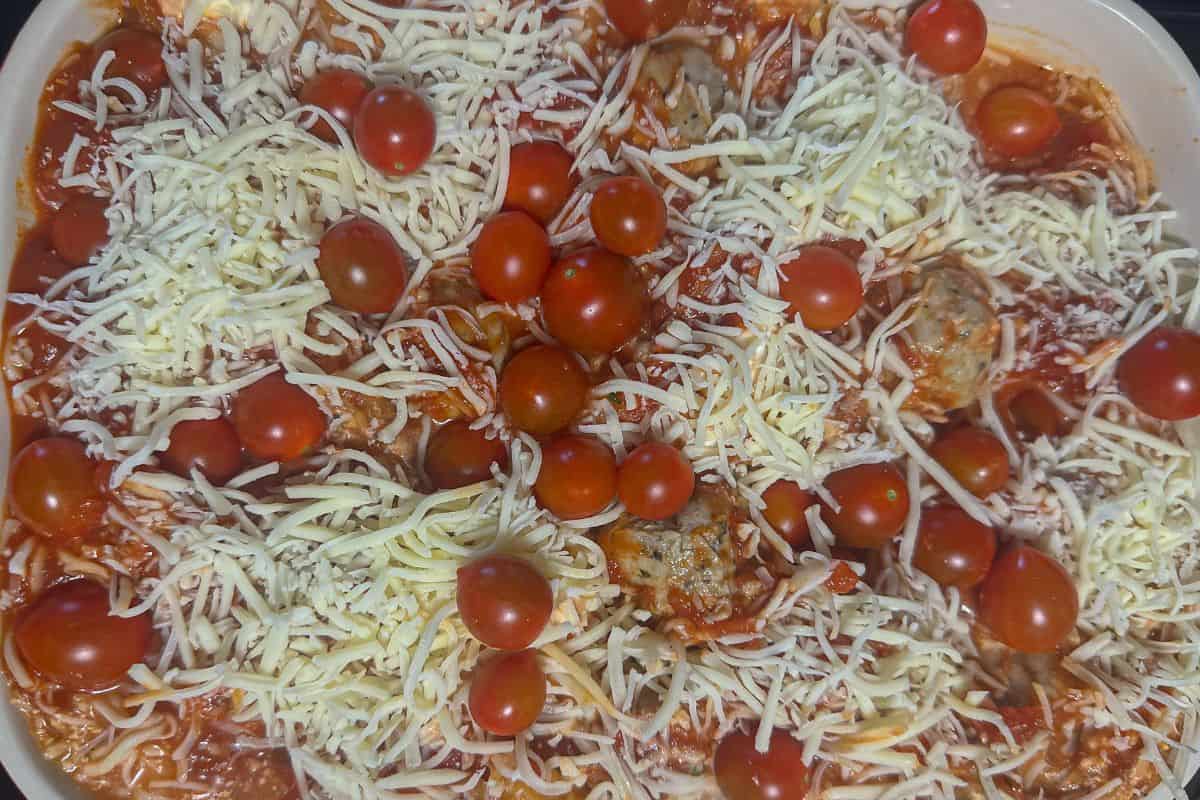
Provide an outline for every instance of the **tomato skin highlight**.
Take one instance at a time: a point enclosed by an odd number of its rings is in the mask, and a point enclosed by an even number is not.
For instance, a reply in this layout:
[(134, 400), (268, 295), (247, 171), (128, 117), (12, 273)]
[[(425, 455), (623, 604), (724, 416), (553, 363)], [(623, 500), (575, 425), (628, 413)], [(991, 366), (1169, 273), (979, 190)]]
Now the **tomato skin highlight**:
[(9, 482), (9, 506), (15, 518), (39, 535), (61, 543), (66, 543), (86, 537), (101, 527), (108, 504), (97, 476), (97, 464), (88, 457), (84, 445), (74, 439), (63, 437), (50, 437), (35, 441), (25, 446), (12, 461)]
[(1193, 331), (1163, 326), (1152, 331), (1123, 355), (1118, 365), (1117, 376), (1122, 393), (1142, 412), (1163, 421), (1180, 421), (1200, 416), (1200, 335)]
[(966, 73), (979, 62), (986, 48), (988, 29), (986, 17), (974, 0), (928, 0), (910, 17), (906, 30), (906, 43), (909, 50), (916, 54), (919, 60), (941, 76)]
[[(118, 28), (105, 35), (92, 45), (92, 67), (108, 51), (114, 51), (115, 57), (105, 70), (105, 78), (125, 78), (139, 87), (144, 93), (149, 94), (166, 85), (168, 78), (165, 64), (162, 57), (162, 43), (159, 37), (149, 32), (130, 28)], [(120, 91), (120, 96), (124, 99), (125, 93)]]
[(491, 465), (496, 463), (502, 471), (509, 467), (508, 449), (498, 437), (488, 437), (485, 430), (473, 430), (468, 421), (454, 420), (440, 427), (430, 438), (424, 464), (425, 472), (436, 489), (451, 490), (492, 479)]
[(953, 506), (935, 506), (923, 510), (913, 560), (913, 565), (942, 585), (967, 589), (977, 585), (985, 579), (994, 560), (997, 548), (996, 534), (992, 528), (977, 521), (960, 508)]
[(354, 139), (360, 155), (364, 161), (388, 178), (404, 177), (420, 169), (430, 157), (436, 147), (437, 133), (436, 120), (431, 109), (417, 93), (401, 86), (386, 86), (373, 89), (363, 101), (356, 115), (354, 125)]
[(667, 207), (658, 189), (643, 178), (635, 176), (620, 176), (607, 179), (595, 190), (589, 211), (590, 221), (597, 238), (604, 247), (615, 253), (629, 257), (636, 257), (650, 253), (659, 247), (667, 232)]
[(902, 530), (908, 514), (910, 499), (905, 480), (895, 466), (883, 462), (856, 466), (833, 473), (826, 478), (825, 487), (839, 504), (840, 510), (835, 512), (832, 507), (824, 504), (822, 516), (842, 546), (865, 549), (880, 549)]
[(380, 224), (365, 218), (352, 218), (330, 228), (321, 239), (317, 267), (334, 303), (345, 309), (368, 315), (390, 313), (404, 294), (408, 279), (406, 257), (390, 233)]
[(561, 348), (545, 345), (536, 345), (518, 353), (508, 362), (501, 375), (499, 387), (499, 404), (513, 426), (536, 436), (555, 433), (570, 424), (587, 404), (590, 386), (589, 379), (573, 356)]
[(229, 421), (223, 418), (207, 420), (189, 420), (177, 423), (171, 431), (169, 447), (159, 456), (162, 466), (181, 477), (190, 478), (192, 468), (196, 468), (214, 485), (223, 485), (242, 470), (242, 447), (235, 428)]
[(539, 505), (563, 520), (582, 519), (599, 513), (609, 506), (616, 496), (618, 470), (615, 455), (608, 446), (595, 437), (573, 434), (561, 434), (542, 447), (542, 466), (534, 486), (534, 493)]
[(755, 734), (735, 730), (726, 735), (718, 745), (714, 757), (713, 770), (722, 793), (727, 800), (806, 800), (810, 783), (809, 772), (805, 765), (802, 745), (786, 732), (775, 728), (771, 734), (767, 753), (759, 753), (755, 747)]
[(607, 355), (617, 350), (633, 338), (643, 328), (649, 313), (649, 300), (643, 281), (630, 261), (623, 257), (600, 248), (589, 248), (562, 258), (553, 266), (542, 288), (542, 315), (548, 332), (568, 348), (589, 356)]
[(288, 461), (303, 456), (318, 444), (325, 435), (327, 424), (326, 418), (317, 401), (301, 388), (288, 382), (282, 372), (275, 372), (239, 392), (234, 401), (233, 422), (239, 438), (248, 452), (255, 457), (267, 461)]
[(668, 444), (657, 442), (645, 442), (632, 451), (618, 469), (617, 482), (618, 497), (630, 513), (643, 519), (655, 521), (668, 519), (683, 510), (691, 498), (695, 488), (695, 475), (691, 464), (680, 450)]
[(130, 667), (144, 659), (151, 643), (152, 621), (148, 612), (128, 619), (109, 615), (109, 594), (107, 588), (89, 579), (76, 579), (54, 585), (41, 594), (18, 621), (15, 634), (16, 645), (24, 661), (40, 675), (69, 689), (90, 692), (108, 689), (119, 684)]
[(65, 262), (74, 267), (85, 266), (98, 253), (109, 240), (107, 213), (108, 202), (101, 198), (90, 196), (77, 196), (66, 202), (55, 216), (51, 228), (51, 238), (55, 251)]
[(497, 215), (486, 222), (471, 249), (472, 271), (476, 281), (485, 295), (499, 302), (517, 304), (536, 296), (541, 289), (552, 262), (551, 242), (547, 233), (534, 218), (522, 211), (508, 211)]
[(978, 497), (985, 497), (1004, 488), (1009, 478), (1010, 468), (1008, 454), (1000, 440), (986, 430), (970, 427), (961, 427), (945, 434), (937, 439), (929, 450), (930, 455), (937, 461), (965, 488)]
[(553, 609), (553, 593), (549, 581), (530, 563), (518, 557), (506, 555), (488, 555), (463, 565), (457, 572), (457, 605), (464, 624), (473, 636), (486, 645), (500, 650), (519, 651), (531, 645), (544, 630)]
[[(344, 68), (331, 68), (317, 73), (304, 84), (299, 94), (301, 104), (319, 107), (335, 118), (345, 129), (353, 141), (355, 118), (364, 101), (373, 88), (372, 80), (361, 74)], [(318, 117), (309, 132), (327, 142), (336, 143), (340, 141), (332, 126), (323, 118)]]
[(987, 148), (1004, 157), (1011, 159), (1029, 158), (1041, 154), (1062, 130), (1062, 123), (1055, 105), (1038, 91), (1021, 86), (1007, 86), (996, 89), (984, 98), (977, 109), (976, 120), (982, 141)]
[(840, 328), (855, 316), (863, 304), (863, 287), (856, 263), (839, 250), (823, 245), (805, 247), (796, 258), (780, 267), (780, 294), (789, 304), (788, 314), (799, 316), (809, 329), (821, 332), (829, 332)]
[(801, 549), (810, 543), (811, 539), (809, 525), (804, 511), (818, 502), (815, 494), (801, 488), (797, 483), (786, 480), (779, 480), (772, 484), (762, 495), (766, 506), (763, 512), (764, 517), (776, 532), (795, 549)]
[(479, 664), (474, 671), (468, 698), (468, 706), (474, 722), (490, 734), (505, 737), (515, 736), (531, 727), (537, 720), (545, 704), (547, 692), (545, 676), (533, 650), (494, 654)]
[(605, 10), (609, 20), (616, 29), (626, 37), (634, 42), (642, 42), (663, 35), (680, 23), (686, 13), (688, 6), (688, 0), (604, 0)]
[(1055, 651), (1074, 630), (1079, 610), (1078, 590), (1072, 578), (1057, 561), (1028, 545), (1017, 545), (1002, 553), (996, 560), (979, 590), (979, 617), (1000, 641), (1018, 651), (1029, 653), (1043, 653)]
[(510, 152), (509, 173), (504, 209), (524, 211), (543, 225), (549, 225), (565, 205), (574, 189), (572, 174), (575, 159), (560, 143), (549, 140), (537, 140), (514, 146)]

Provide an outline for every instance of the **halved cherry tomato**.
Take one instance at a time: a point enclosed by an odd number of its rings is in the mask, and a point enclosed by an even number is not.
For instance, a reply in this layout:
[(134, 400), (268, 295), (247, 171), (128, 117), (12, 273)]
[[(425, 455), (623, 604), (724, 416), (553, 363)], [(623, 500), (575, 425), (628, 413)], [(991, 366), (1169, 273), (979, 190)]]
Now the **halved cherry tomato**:
[(779, 480), (772, 484), (762, 495), (766, 506), (763, 512), (764, 517), (776, 532), (795, 549), (804, 548), (810, 541), (810, 529), (804, 512), (818, 501), (813, 493), (803, 489), (795, 481)]
[(178, 423), (171, 430), (169, 447), (160, 457), (163, 467), (182, 477), (189, 477), (193, 468), (198, 469), (208, 480), (217, 485), (222, 485), (239, 473), (242, 466), (242, 447), (234, 426), (224, 418), (207, 420), (191, 420)]
[(526, 730), (536, 722), (544, 707), (547, 695), (546, 680), (534, 650), (524, 650), (519, 652), (494, 654), (479, 664), (472, 675), (468, 703), (472, 718), (479, 727), (496, 736), (515, 736)]
[(668, 444), (657, 442), (646, 442), (636, 448), (619, 467), (617, 481), (618, 497), (632, 515), (649, 520), (664, 520), (677, 514), (684, 509), (691, 498), (695, 487), (695, 475), (691, 464), (680, 450)]
[(1000, 155), (1012, 159), (1029, 158), (1042, 152), (1061, 131), (1063, 126), (1055, 105), (1041, 93), (1023, 86), (1008, 86), (993, 90), (979, 105), (976, 118), (982, 140), (986, 147)]
[(250, 453), (257, 458), (268, 461), (288, 461), (304, 455), (317, 445), (325, 435), (327, 424), (326, 418), (317, 401), (301, 388), (288, 382), (282, 373), (275, 372), (239, 392), (234, 401), (233, 420), (239, 439)]
[[(299, 99), (302, 104), (319, 107), (335, 118), (353, 138), (355, 118), (365, 99), (373, 88), (372, 80), (357, 72), (341, 68), (331, 68), (318, 73), (308, 80), (300, 90)], [(326, 141), (337, 143), (339, 139), (332, 126), (324, 119), (318, 117), (310, 130), (314, 135)]]
[(553, 594), (549, 581), (530, 563), (518, 557), (506, 555), (489, 555), (466, 564), (457, 571), (457, 605), (464, 624), (473, 636), (486, 645), (500, 650), (519, 651), (533, 643), (545, 628), (553, 609)]
[(405, 255), (390, 233), (380, 224), (366, 218), (353, 218), (336, 225), (325, 233), (321, 240), (317, 266), (335, 304), (349, 310), (365, 314), (381, 314), (391, 312), (402, 297), (407, 284), (407, 269)]
[(111, 616), (108, 589), (92, 580), (78, 579), (54, 585), (45, 591), (18, 620), (15, 635), (17, 648), (25, 662), (38, 674), (69, 689), (81, 691), (101, 691), (119, 684), (131, 666), (144, 660), (151, 642), (152, 620), (148, 613), (128, 618)]
[(923, 510), (913, 560), (916, 567), (944, 586), (956, 586), (963, 590), (977, 585), (986, 577), (994, 559), (997, 547), (995, 530), (981, 523), (956, 506), (935, 506)]
[(927, 0), (911, 17), (907, 25), (906, 36), (908, 48), (929, 68), (942, 75), (960, 74), (968, 71), (979, 62), (986, 47), (988, 28), (985, 15), (974, 0)]
[(503, 470), (507, 469), (509, 463), (508, 450), (498, 436), (489, 437), (486, 431), (472, 429), (469, 422), (462, 420), (455, 420), (439, 428), (430, 439), (425, 459), (425, 472), (434, 486), (441, 490), (455, 489), (492, 479), (491, 465), (496, 464)]
[(97, 478), (97, 465), (87, 455), (83, 444), (73, 439), (62, 437), (52, 437), (33, 442), (22, 449), (12, 461), (9, 483), (10, 509), (17, 519), (39, 534), (62, 543), (82, 538), (101, 527), (108, 504)]
[(431, 109), (417, 93), (401, 86), (386, 86), (373, 89), (361, 103), (354, 121), (354, 136), (357, 148), (362, 159), (387, 177), (400, 177), (413, 173), (425, 164), (435, 148), (437, 136), (436, 120)]
[(814, 245), (805, 248), (797, 258), (781, 266), (780, 297), (789, 303), (789, 313), (800, 317), (810, 330), (826, 332), (839, 328), (855, 316), (863, 303), (863, 287), (856, 263), (839, 250), (823, 245)]
[(1079, 605), (1078, 590), (1072, 578), (1057, 561), (1028, 545), (1017, 545), (1003, 553), (995, 561), (989, 574), (980, 587), (980, 619), (987, 625), (1000, 641), (1021, 652), (1037, 653), (1054, 651), (1073, 631), (1078, 617)]
[(123, 78), (135, 84), (144, 92), (148, 94), (166, 85), (168, 78), (165, 64), (162, 57), (163, 44), (159, 37), (146, 31), (128, 28), (118, 28), (99, 39), (92, 47), (92, 66), (108, 51), (113, 50), (115, 57), (105, 71), (106, 79)]
[(614, 453), (609, 447), (594, 437), (574, 434), (561, 434), (543, 446), (541, 468), (534, 486), (534, 493), (539, 505), (563, 520), (581, 519), (600, 513), (612, 503), (617, 491), (617, 466)]
[(588, 378), (574, 357), (566, 351), (553, 346), (537, 345), (520, 352), (509, 361), (502, 372), (499, 388), (499, 402), (511, 424), (519, 429), (535, 435), (546, 435), (557, 432), (571, 423), (587, 404), (590, 385)]
[(542, 315), (549, 333), (569, 348), (589, 356), (605, 355), (614, 352), (636, 335), (648, 318), (649, 300), (643, 281), (631, 263), (623, 257), (600, 248), (588, 248), (561, 259), (552, 268), (542, 289)]
[(1118, 366), (1118, 378), (1122, 392), (1141, 411), (1155, 418), (1168, 421), (1178, 421), (1200, 416), (1200, 334), (1180, 328), (1160, 327), (1151, 332), (1131, 348), (1121, 359)]
[(86, 265), (103, 248), (109, 238), (107, 213), (108, 201), (97, 197), (80, 195), (70, 199), (55, 215), (51, 228), (51, 240), (56, 251), (63, 260), (74, 267)]
[(1054, 438), (1068, 434), (1073, 427), (1073, 421), (1061, 411), (1042, 388), (1036, 386), (1021, 391), (1014, 396), (1007, 406), (1007, 413), (1018, 436), (1026, 441), (1033, 441), (1042, 436)]
[(929, 452), (963, 487), (979, 497), (985, 497), (1003, 488), (1007, 483), (1010, 470), (1007, 452), (999, 439), (989, 432), (975, 427), (961, 427), (944, 434), (935, 441)]
[(837, 538), (838, 544), (849, 547), (868, 549), (882, 548), (903, 528), (909, 509), (910, 498), (904, 478), (892, 464), (877, 463), (856, 466), (833, 473), (826, 478), (825, 487), (833, 496), (841, 509), (836, 512), (826, 504), (823, 509), (823, 518)]
[(737, 730), (729, 733), (722, 739), (715, 752), (713, 768), (718, 785), (725, 798), (732, 800), (805, 800), (810, 785), (809, 772), (804, 763), (804, 747), (785, 731), (777, 729), (772, 732), (766, 753), (759, 753), (755, 745), (755, 735)]
[(638, 176), (621, 176), (607, 179), (594, 192), (589, 212), (591, 224), (599, 242), (610, 251), (629, 257), (642, 256), (660, 247), (667, 230), (667, 208), (660, 191), (652, 184)]
[(574, 183), (571, 173), (574, 163), (574, 157), (559, 143), (547, 139), (515, 145), (510, 152), (509, 171), (504, 208), (508, 210), (519, 210), (527, 213), (544, 225), (548, 225), (562, 209), (573, 191)]
[(688, 6), (688, 0), (604, 0), (605, 10), (610, 21), (618, 31), (631, 40), (639, 42), (660, 36), (678, 25), (686, 13)]
[(541, 289), (552, 262), (550, 239), (543, 227), (526, 212), (510, 211), (496, 215), (483, 225), (478, 238), (471, 249), (472, 272), (484, 295), (501, 302), (515, 304), (536, 296)]

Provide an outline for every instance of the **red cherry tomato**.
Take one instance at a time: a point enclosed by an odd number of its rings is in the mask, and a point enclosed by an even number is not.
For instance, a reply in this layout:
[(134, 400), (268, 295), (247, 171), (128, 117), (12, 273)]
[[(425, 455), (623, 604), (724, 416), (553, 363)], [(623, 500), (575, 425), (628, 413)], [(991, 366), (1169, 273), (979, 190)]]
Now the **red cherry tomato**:
[(1017, 434), (1026, 441), (1033, 441), (1043, 435), (1049, 438), (1054, 438), (1068, 434), (1073, 427), (1073, 421), (1061, 412), (1043, 389), (1035, 387), (1020, 392), (1009, 402), (1007, 411)]
[(929, 68), (942, 75), (960, 74), (968, 71), (978, 63), (986, 47), (988, 28), (985, 15), (974, 0), (928, 0), (912, 16), (907, 24), (906, 35), (908, 48)]
[(98, 691), (111, 688), (121, 682), (129, 668), (145, 659), (152, 637), (152, 621), (149, 614), (128, 618), (111, 616), (108, 589), (94, 581), (81, 579), (54, 585), (37, 598), (17, 623), (15, 637), (17, 648), (25, 662), (40, 675), (69, 689), (81, 691)]
[(670, 445), (658, 442), (646, 442), (635, 449), (619, 467), (617, 482), (618, 497), (632, 515), (649, 520), (663, 520), (675, 515), (684, 509), (691, 498), (695, 487), (695, 475), (691, 464), (681, 451)]
[(628, 38), (636, 42), (640, 42), (662, 35), (676, 26), (683, 19), (688, 7), (688, 0), (603, 0), (608, 18), (615, 28)]
[(923, 509), (913, 562), (916, 567), (944, 586), (954, 586), (965, 589), (975, 586), (985, 578), (994, 559), (997, 548), (995, 530), (974, 519), (960, 508), (953, 506), (937, 506)]
[(9, 483), (10, 509), (17, 519), (39, 534), (61, 542), (67, 542), (87, 536), (101, 526), (108, 505), (97, 477), (97, 466), (87, 455), (84, 446), (75, 439), (53, 437), (35, 441), (23, 448), (12, 461)]
[(531, 299), (540, 291), (552, 261), (550, 238), (540, 224), (526, 213), (518, 211), (500, 213), (483, 225), (479, 237), (471, 248), (472, 270), (476, 281), (486, 296), (501, 302), (515, 304)]
[(505, 555), (489, 555), (461, 566), (457, 574), (457, 605), (464, 624), (473, 636), (486, 645), (500, 650), (519, 651), (533, 643), (542, 632), (549, 620), (553, 607), (553, 593), (549, 582), (535, 567), (521, 558)]
[(354, 121), (354, 138), (362, 159), (387, 177), (400, 177), (414, 172), (424, 165), (434, 150), (437, 136), (436, 121), (431, 109), (419, 95), (405, 87), (387, 86), (373, 89), (362, 102)]
[(585, 518), (599, 513), (609, 506), (615, 497), (617, 489), (617, 466), (615, 456), (610, 448), (594, 437), (563, 433), (543, 446), (541, 468), (534, 487), (534, 493), (539, 505), (561, 519), (570, 520)]
[(765, 518), (775, 531), (795, 549), (804, 548), (810, 541), (810, 531), (805, 511), (817, 502), (816, 495), (803, 489), (795, 481), (779, 480), (772, 484), (762, 495), (766, 506), (763, 512)]
[(1121, 358), (1118, 368), (1118, 378), (1122, 392), (1142, 412), (1161, 420), (1178, 421), (1200, 416), (1200, 334), (1189, 330), (1160, 326), (1137, 343)]
[(391, 312), (402, 297), (407, 283), (407, 269), (405, 255), (386, 228), (376, 222), (363, 218), (355, 218), (343, 222), (328, 230), (321, 239), (317, 266), (335, 304), (349, 310), (365, 314), (382, 314)]
[(789, 313), (800, 317), (808, 329), (825, 332), (837, 329), (854, 317), (863, 304), (863, 285), (855, 262), (839, 250), (823, 245), (813, 245), (805, 248), (798, 257), (781, 267), (780, 294), (789, 304)]
[(716, 749), (713, 768), (718, 785), (724, 797), (730, 800), (806, 800), (810, 782), (808, 769), (804, 764), (803, 746), (786, 732), (777, 729), (772, 732), (766, 753), (759, 753), (755, 746), (755, 734), (735, 730), (724, 737)]
[(62, 259), (73, 267), (87, 265), (109, 240), (108, 221), (105, 215), (108, 205), (107, 200), (90, 196), (75, 196), (65, 204), (55, 216), (51, 228), (51, 239), (55, 250)]
[(488, 437), (484, 430), (473, 430), (467, 421), (455, 420), (441, 427), (430, 438), (425, 459), (425, 472), (434, 486), (441, 490), (455, 489), (492, 479), (491, 465), (496, 464), (503, 470), (507, 469), (509, 462), (507, 449), (499, 437)]
[(929, 452), (963, 487), (979, 497), (985, 497), (1003, 488), (1007, 482), (1010, 470), (1007, 452), (1000, 440), (990, 433), (979, 428), (963, 427), (947, 433), (934, 442)]
[(849, 594), (857, 588), (860, 578), (853, 568), (843, 561), (836, 561), (830, 574), (824, 581), (825, 588), (833, 594), (842, 595)]
[(535, 723), (543, 710), (547, 695), (546, 680), (534, 650), (524, 650), (519, 652), (495, 654), (478, 665), (472, 676), (468, 704), (472, 718), (479, 727), (495, 736), (510, 737), (525, 731)]
[(1022, 86), (1009, 86), (997, 89), (985, 97), (978, 108), (976, 119), (984, 145), (1001, 156), (1013, 159), (1033, 157), (1043, 151), (1062, 130), (1062, 123), (1057, 110), (1053, 103), (1037, 91)]
[(587, 404), (590, 385), (587, 376), (571, 354), (557, 347), (538, 345), (522, 351), (512, 358), (502, 372), (499, 388), (499, 402), (511, 424), (519, 429), (535, 435), (548, 435), (566, 427)]
[(158, 36), (145, 31), (128, 28), (118, 28), (98, 40), (92, 47), (92, 66), (108, 51), (114, 51), (115, 57), (105, 70), (105, 79), (126, 78), (148, 94), (166, 85), (168, 78), (165, 64), (162, 57), (163, 43)]
[(622, 176), (608, 179), (595, 190), (590, 208), (590, 220), (598, 241), (611, 252), (630, 257), (642, 256), (660, 247), (667, 230), (667, 208), (660, 192), (653, 184), (637, 176)]
[(1054, 651), (1074, 630), (1079, 610), (1078, 590), (1070, 575), (1057, 561), (1027, 545), (1018, 545), (1001, 554), (979, 589), (979, 616), (1000, 641), (1021, 652), (1037, 653)]
[[(302, 104), (319, 107), (331, 115), (353, 136), (355, 117), (374, 85), (366, 76), (348, 69), (332, 68), (318, 73), (306, 82), (300, 91), (299, 99)], [(318, 117), (310, 131), (316, 136), (326, 141), (336, 143), (339, 139), (332, 126), (324, 119)]]
[(842, 546), (867, 549), (877, 549), (883, 547), (903, 528), (909, 509), (910, 498), (904, 478), (894, 465), (877, 463), (857, 466), (833, 473), (826, 479), (825, 486), (841, 508), (836, 512), (829, 506), (823, 507), (823, 517)]
[(162, 465), (172, 472), (183, 477), (190, 477), (192, 468), (196, 468), (213, 484), (222, 485), (239, 473), (242, 466), (242, 447), (234, 426), (224, 418), (207, 420), (191, 420), (178, 423), (171, 430), (169, 447), (160, 457)]
[(233, 420), (240, 441), (254, 457), (268, 461), (288, 461), (304, 455), (319, 443), (326, 431), (326, 418), (316, 400), (298, 386), (288, 382), (282, 373), (276, 372), (239, 392), (234, 401)]
[(574, 181), (571, 174), (575, 159), (563, 146), (554, 141), (541, 140), (517, 145), (511, 149), (508, 181), (504, 206), (505, 210), (518, 210), (526, 212), (544, 225), (548, 225), (562, 209), (573, 191)]
[(632, 264), (623, 257), (599, 248), (590, 248), (560, 259), (552, 268), (542, 289), (542, 313), (548, 331), (567, 347), (589, 356), (605, 355), (614, 352), (636, 335), (645, 323), (648, 315), (649, 301), (643, 282)]

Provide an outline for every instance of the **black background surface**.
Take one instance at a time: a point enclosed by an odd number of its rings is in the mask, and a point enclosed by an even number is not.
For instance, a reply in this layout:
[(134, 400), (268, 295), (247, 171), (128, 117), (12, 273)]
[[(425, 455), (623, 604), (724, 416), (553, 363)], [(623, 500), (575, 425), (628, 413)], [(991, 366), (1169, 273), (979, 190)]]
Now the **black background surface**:
[[(1193, 62), (1200, 67), (1200, 0), (1141, 0), (1141, 4), (1162, 22), (1187, 51)], [(0, 53), (7, 54), (9, 47), (26, 19), (37, 4), (37, 0), (0, 0)], [(0, 770), (0, 798), (17, 800), (21, 796), (4, 773)], [(1200, 800), (1200, 777), (1188, 788), (1192, 798)], [(7, 742), (0, 741), (0, 747), (10, 746)], [(1043, 0), (1050, 3), (1056, 0)]]

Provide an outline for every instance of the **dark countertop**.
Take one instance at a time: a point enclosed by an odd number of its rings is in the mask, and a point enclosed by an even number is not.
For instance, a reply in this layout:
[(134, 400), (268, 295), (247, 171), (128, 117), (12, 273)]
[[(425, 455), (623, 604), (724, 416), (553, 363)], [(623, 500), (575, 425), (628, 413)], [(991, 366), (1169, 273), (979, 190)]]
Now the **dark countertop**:
[[(1200, 0), (1140, 0), (1141, 4), (1159, 19), (1183, 47), (1193, 61), (1200, 69)], [(7, 0), (0, 22), (0, 53), (6, 53), (21, 26), (37, 4), (37, 0)], [(0, 771), (0, 798), (20, 798), (21, 796), (4, 774)], [(1200, 800), (1200, 775), (1189, 787), (1190, 797)]]

